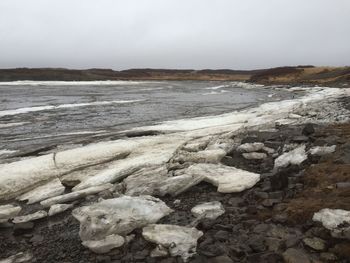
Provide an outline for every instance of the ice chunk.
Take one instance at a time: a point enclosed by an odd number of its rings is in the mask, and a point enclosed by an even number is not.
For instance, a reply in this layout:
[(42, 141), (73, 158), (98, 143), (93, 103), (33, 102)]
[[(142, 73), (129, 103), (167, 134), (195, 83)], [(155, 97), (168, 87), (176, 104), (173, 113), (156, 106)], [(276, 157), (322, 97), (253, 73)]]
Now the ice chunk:
[(261, 160), (267, 158), (267, 154), (265, 153), (254, 152), (250, 152), (248, 153), (244, 153), (242, 154), (245, 159), (250, 160)]
[(46, 207), (47, 207), (51, 206), (55, 204), (68, 202), (73, 201), (77, 199), (85, 197), (85, 196), (95, 194), (111, 188), (114, 186), (111, 184), (103, 184), (105, 185), (101, 185), (74, 192), (58, 196), (53, 197), (40, 202), (40, 204)]
[(204, 177), (204, 180), (218, 187), (218, 192), (227, 193), (240, 192), (246, 189), (253, 187), (260, 179), (260, 175), (255, 173), (250, 172), (232, 167), (222, 165), (210, 164), (195, 164), (184, 170), (184, 174), (188, 174), (187, 175)]
[(34, 213), (22, 216), (15, 217), (13, 220), (13, 223), (17, 224), (20, 223), (24, 223), (36, 220), (41, 219), (45, 217), (47, 217), (47, 212), (43, 210), (41, 210)]
[(332, 230), (336, 228), (340, 225), (344, 223), (350, 224), (350, 211), (339, 209), (331, 209), (325, 208), (314, 214), (313, 219), (313, 221), (316, 221), (321, 222), (324, 227), (330, 230)]
[(0, 208), (0, 223), (7, 222), (8, 220), (9, 219), (15, 216), (21, 211), (21, 207), (17, 206), (9, 205), (1, 205)]
[(123, 196), (121, 197), (112, 199), (104, 200), (98, 203), (88, 206), (81, 207), (74, 210), (72, 214), (80, 223), (80, 236), (83, 241), (90, 240), (100, 240), (106, 237), (106, 236), (116, 234), (124, 236), (128, 234), (136, 228), (142, 227), (156, 222), (163, 217), (171, 213), (172, 211), (166, 204), (159, 199), (149, 196), (139, 196), (137, 197)]
[(55, 204), (51, 206), (49, 210), (48, 215), (51, 216), (55, 215), (59, 213), (61, 213), (73, 207), (75, 205), (71, 204)]
[(212, 201), (214, 202), (209, 202), (197, 205), (191, 209), (191, 213), (196, 217), (203, 218), (207, 218), (213, 220), (214, 220), (220, 216), (225, 213), (224, 207), (223, 206), (220, 202), (216, 201)]
[(248, 153), (251, 152), (257, 152), (261, 150), (262, 150), (265, 145), (264, 144), (259, 142), (254, 142), (256, 143), (247, 143), (240, 145), (237, 149), (237, 151), (242, 152)]
[(335, 152), (336, 149), (336, 145), (332, 145), (334, 146), (320, 146), (312, 147), (309, 151), (309, 152), (311, 155), (322, 156), (330, 154)]
[(28, 200), (27, 204), (32, 204), (49, 198), (52, 197), (60, 195), (64, 192), (65, 188), (61, 183), (60, 180), (56, 178), (50, 182), (44, 185), (38, 187), (18, 197), (17, 199), (22, 201), (27, 200)]
[(122, 236), (114, 234), (115, 235), (110, 235), (100, 240), (91, 240), (83, 241), (82, 244), (83, 246), (87, 247), (94, 252), (99, 254), (106, 253), (115, 248), (121, 247), (125, 242), (125, 240)]
[(283, 154), (276, 159), (275, 160), (275, 168), (281, 168), (286, 167), (289, 165), (299, 165), (308, 158), (307, 157), (305, 150), (305, 145), (303, 145), (289, 152), (287, 152)]
[(190, 257), (196, 253), (197, 241), (203, 234), (203, 233), (195, 228), (191, 228), (187, 227), (172, 225), (166, 225), (155, 224), (144, 227), (142, 234), (145, 239), (149, 241), (160, 245), (164, 248), (168, 249), (170, 255), (174, 257), (177, 256), (181, 256), (184, 262), (187, 262)]

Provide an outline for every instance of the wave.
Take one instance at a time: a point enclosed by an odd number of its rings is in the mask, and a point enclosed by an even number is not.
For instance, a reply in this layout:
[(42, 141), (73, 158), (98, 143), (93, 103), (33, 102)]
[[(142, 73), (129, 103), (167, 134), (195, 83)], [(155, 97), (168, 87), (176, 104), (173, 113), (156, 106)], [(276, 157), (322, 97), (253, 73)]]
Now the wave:
[(210, 90), (215, 90), (226, 87), (229, 87), (231, 85), (220, 85), (218, 86), (210, 87), (204, 88)]
[(92, 106), (108, 105), (113, 104), (123, 104), (143, 101), (145, 100), (119, 100), (117, 101), (102, 101), (87, 103), (66, 104), (56, 105), (39, 106), (33, 107), (20, 108), (11, 110), (0, 111), (0, 117), (11, 115), (14, 115), (26, 113), (39, 111), (50, 110), (60, 109), (71, 108), (79, 107)]
[(6, 155), (11, 154), (17, 151), (4, 149), (2, 150), (0, 150), (0, 157), (2, 155)]
[(100, 85), (105, 85), (109, 86), (118, 85), (138, 85), (148, 83), (157, 83), (159, 82), (143, 81), (34, 81), (26, 80), (24, 81), (23, 81), (0, 82), (0, 86), (23, 86), (21, 85), (30, 86), (79, 86)]
[(20, 126), (30, 123), (28, 122), (19, 122), (15, 123), (0, 123), (0, 128), (8, 128)]
[(230, 91), (224, 90), (220, 90), (222, 91), (213, 91), (206, 93), (201, 94), (205, 96), (208, 95), (216, 95), (229, 92)]

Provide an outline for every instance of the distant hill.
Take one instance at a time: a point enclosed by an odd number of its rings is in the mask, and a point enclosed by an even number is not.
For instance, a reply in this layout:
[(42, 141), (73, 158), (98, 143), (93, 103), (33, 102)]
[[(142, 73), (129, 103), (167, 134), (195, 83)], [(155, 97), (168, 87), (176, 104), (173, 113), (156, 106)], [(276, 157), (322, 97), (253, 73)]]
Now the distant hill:
[(323, 67), (301, 66), (295, 67), (282, 67), (269, 69), (253, 70), (237, 70), (223, 69), (213, 70), (209, 69), (199, 70), (183, 69), (179, 70), (175, 69), (131, 69), (119, 71), (108, 69), (94, 69), (78, 70), (59, 68), (28, 68), (0, 69), (0, 81), (33, 80), (50, 81), (48, 80), (65, 81), (81, 81), (104, 80), (217, 80), (240, 81), (247, 81), (266, 84), (295, 84), (300, 83), (317, 84), (350, 82), (350, 67)]

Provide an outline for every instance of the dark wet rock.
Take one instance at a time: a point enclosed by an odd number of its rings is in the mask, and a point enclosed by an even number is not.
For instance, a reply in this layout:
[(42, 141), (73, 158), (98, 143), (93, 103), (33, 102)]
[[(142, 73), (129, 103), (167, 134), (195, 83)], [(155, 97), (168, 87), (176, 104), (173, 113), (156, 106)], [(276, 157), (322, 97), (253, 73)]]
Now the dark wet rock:
[(311, 263), (311, 261), (309, 257), (304, 251), (299, 249), (289, 248), (283, 254), (283, 258), (286, 263)]
[(14, 234), (19, 235), (23, 233), (27, 232), (33, 229), (34, 227), (34, 223), (32, 222), (26, 222), (24, 223), (19, 223), (14, 225)]
[(269, 225), (267, 224), (260, 224), (256, 225), (253, 229), (253, 232), (256, 233), (264, 233), (269, 229)]
[(285, 246), (284, 241), (278, 238), (273, 238), (269, 237), (265, 239), (265, 243), (269, 251), (276, 252), (277, 252), (284, 248)]
[(199, 249), (199, 253), (208, 257), (212, 257), (219, 256), (225, 254), (225, 250), (224, 247), (217, 243), (213, 244), (207, 245), (202, 246), (202, 244)]
[(309, 137), (301, 135), (302, 136), (296, 136), (292, 138), (292, 142), (299, 143), (305, 143), (309, 141)]
[(230, 257), (226, 255), (222, 255), (222, 256), (215, 257), (210, 259), (208, 262), (209, 263), (232, 263), (234, 262)]
[(308, 136), (314, 133), (315, 131), (314, 125), (310, 123), (309, 123), (305, 125), (302, 131), (302, 135), (303, 134), (307, 136)]
[(265, 192), (259, 191), (255, 191), (254, 193), (256, 197), (260, 198), (261, 199), (265, 199), (269, 198), (269, 194)]
[(266, 246), (265, 245), (263, 236), (257, 235), (252, 235), (254, 236), (250, 236), (248, 243), (249, 246), (253, 251), (258, 252), (262, 252), (266, 250)]
[(280, 213), (282, 214), (277, 214), (273, 216), (272, 220), (276, 223), (286, 223), (288, 219), (288, 214), (286, 213)]
[(280, 202), (280, 200), (278, 199), (267, 199), (263, 201), (262, 204), (263, 206), (267, 207), (271, 207)]
[(323, 240), (319, 238), (315, 237), (311, 238), (305, 238), (303, 239), (303, 243), (308, 247), (313, 249), (317, 251), (322, 251), (326, 249), (326, 242)]
[(320, 259), (326, 262), (332, 262), (337, 261), (338, 257), (337, 259), (337, 256), (332, 253), (326, 252), (324, 252), (320, 254)]
[(214, 238), (219, 241), (224, 241), (228, 240), (230, 233), (228, 231), (220, 230), (219, 231), (215, 233)]
[(282, 191), (274, 191), (276, 192), (271, 192), (268, 194), (270, 199), (282, 199), (284, 196), (284, 192)]
[(339, 188), (343, 189), (344, 188), (350, 188), (350, 182), (338, 182), (340, 183), (336, 183), (336, 187)]
[(282, 171), (273, 175), (270, 180), (272, 189), (275, 190), (280, 190), (286, 188), (288, 185), (288, 179), (289, 173), (286, 171)]
[(34, 235), (30, 240), (31, 243), (41, 243), (44, 239), (45, 238), (41, 235)]
[(239, 207), (243, 206), (245, 202), (243, 198), (239, 197), (233, 197), (228, 200), (228, 204), (233, 205), (231, 206)]

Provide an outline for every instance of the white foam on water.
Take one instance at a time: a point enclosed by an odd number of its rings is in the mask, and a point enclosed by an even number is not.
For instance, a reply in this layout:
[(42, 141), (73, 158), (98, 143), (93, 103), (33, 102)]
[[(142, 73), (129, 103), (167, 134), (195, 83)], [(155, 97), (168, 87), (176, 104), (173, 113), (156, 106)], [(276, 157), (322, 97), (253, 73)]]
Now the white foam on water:
[(201, 94), (205, 96), (210, 95), (216, 95), (229, 92), (230, 91), (224, 90), (220, 90), (222, 91), (213, 91), (206, 93)]
[(26, 124), (30, 122), (19, 122), (17, 123), (3, 123), (5, 124), (0, 123), (0, 128), (7, 128), (21, 126)]
[(158, 83), (160, 82), (146, 81), (94, 81), (37, 81), (26, 80), (22, 81), (0, 82), (0, 86), (53, 86), (81, 86), (102, 85), (106, 85), (110, 86), (119, 85), (139, 85), (147, 83)]
[(216, 90), (222, 88), (230, 86), (228, 85), (218, 85), (220, 86), (208, 87), (204, 89), (211, 90)]
[(165, 88), (159, 87), (155, 88), (147, 88), (139, 89), (139, 91), (149, 91), (158, 90), (162, 90)]
[(97, 106), (115, 104), (122, 104), (139, 102), (145, 100), (119, 100), (115, 101), (100, 101), (88, 103), (63, 104), (59, 105), (50, 105), (42, 106), (28, 107), (9, 110), (0, 111), (0, 117), (5, 116), (21, 114), (32, 112), (48, 110), (62, 109), (67, 108), (83, 107), (90, 106)]
[(0, 150), (0, 156), (5, 155), (11, 154), (17, 151), (4, 149), (2, 150)]

